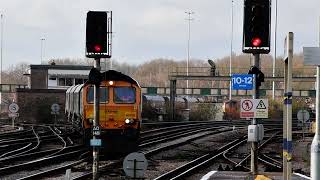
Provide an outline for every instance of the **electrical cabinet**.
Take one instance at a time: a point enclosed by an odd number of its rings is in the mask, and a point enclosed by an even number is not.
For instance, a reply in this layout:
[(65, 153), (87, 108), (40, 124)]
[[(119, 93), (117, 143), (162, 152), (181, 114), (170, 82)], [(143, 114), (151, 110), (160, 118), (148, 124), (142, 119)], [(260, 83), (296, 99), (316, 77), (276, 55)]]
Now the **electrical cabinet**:
[(248, 142), (257, 142), (258, 140), (258, 126), (256, 125), (249, 125), (248, 128)]

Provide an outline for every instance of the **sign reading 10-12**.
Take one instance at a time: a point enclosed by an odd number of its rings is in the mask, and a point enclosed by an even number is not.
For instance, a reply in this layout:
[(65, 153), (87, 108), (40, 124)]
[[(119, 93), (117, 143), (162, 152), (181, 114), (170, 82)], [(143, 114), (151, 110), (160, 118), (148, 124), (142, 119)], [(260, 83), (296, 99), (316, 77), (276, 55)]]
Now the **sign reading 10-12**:
[(232, 90), (252, 90), (253, 88), (253, 75), (251, 74), (233, 74), (232, 77)]

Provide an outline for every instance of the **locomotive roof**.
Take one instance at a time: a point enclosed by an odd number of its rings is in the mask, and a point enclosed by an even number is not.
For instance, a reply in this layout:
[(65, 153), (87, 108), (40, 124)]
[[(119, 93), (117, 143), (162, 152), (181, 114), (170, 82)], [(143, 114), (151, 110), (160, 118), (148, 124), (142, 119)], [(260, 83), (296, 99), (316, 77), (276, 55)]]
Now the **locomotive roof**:
[(139, 86), (138, 82), (129, 76), (117, 71), (113, 70), (110, 70), (106, 71), (102, 73), (101, 72), (102, 80), (106, 80), (106, 81), (110, 80), (117, 81), (125, 81), (136, 85)]

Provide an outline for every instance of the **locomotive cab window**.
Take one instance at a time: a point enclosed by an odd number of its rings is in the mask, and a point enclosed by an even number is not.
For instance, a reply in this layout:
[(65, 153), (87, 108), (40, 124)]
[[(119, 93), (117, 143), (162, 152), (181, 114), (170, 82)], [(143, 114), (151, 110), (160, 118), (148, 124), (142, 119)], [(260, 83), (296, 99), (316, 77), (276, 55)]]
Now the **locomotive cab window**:
[[(108, 88), (104, 87), (100, 87), (100, 103), (108, 103), (109, 99), (108, 94)], [(87, 102), (90, 103), (94, 103), (94, 87), (92, 86), (90, 87), (89, 88), (87, 94)]]
[(135, 103), (136, 99), (135, 100), (136, 93), (135, 88), (131, 87), (115, 87), (114, 90), (114, 102), (117, 103)]

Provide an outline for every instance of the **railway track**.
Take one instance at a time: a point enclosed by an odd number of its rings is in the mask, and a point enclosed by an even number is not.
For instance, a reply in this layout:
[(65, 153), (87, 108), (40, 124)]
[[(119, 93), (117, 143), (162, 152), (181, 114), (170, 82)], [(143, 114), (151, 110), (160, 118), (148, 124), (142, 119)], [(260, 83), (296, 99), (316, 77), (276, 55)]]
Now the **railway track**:
[[(158, 153), (163, 152), (170, 149), (187, 144), (197, 139), (203, 138), (203, 137), (215, 134), (231, 131), (234, 129), (232, 128), (225, 128), (221, 129), (221, 128), (217, 127), (214, 129), (215, 128), (209, 130), (207, 129), (208, 132), (202, 133), (197, 136), (195, 136), (177, 141), (165, 144), (158, 147), (148, 148), (149, 149), (140, 150), (140, 152), (144, 153), (146, 157), (150, 157)], [(101, 169), (101, 171), (103, 171), (108, 168), (112, 167), (113, 170), (116, 167), (120, 169), (121, 169), (122, 162), (123, 161), (119, 160)], [(71, 179), (75, 180), (89, 178), (92, 176), (92, 172), (85, 172)], [(149, 145), (140, 145), (140, 148), (143, 148)]]
[[(4, 178), (9, 178), (4, 176), (10, 174), (14, 173), (15, 178), (18, 179), (17, 177), (21, 178), (26, 176), (26, 170), (30, 170), (36, 168), (39, 172), (39, 169), (38, 168), (44, 166), (51, 165), (54, 163), (64, 162), (68, 160), (72, 160), (77, 158), (78, 157), (86, 151), (88, 150), (84, 149), (78, 149), (76, 150), (72, 150), (68, 152), (61, 152), (58, 154), (51, 156), (38, 159), (26, 162), (8, 166), (0, 168), (0, 173), (3, 179)], [(19, 177), (19, 172), (23, 172), (22, 173), (21, 177)], [(33, 174), (38, 174), (38, 172), (36, 173)]]
[[(37, 140), (37, 143), (35, 144), (31, 143), (31, 142), (24, 146), (20, 148), (15, 149), (7, 152), (0, 155), (0, 159), (4, 157), (13, 156), (15, 156), (29, 152), (38, 148), (40, 144), (40, 139), (39, 135), (35, 132), (34, 128), (32, 126), (32, 129), (31, 129), (33, 133)], [(13, 144), (11, 148), (17, 148)]]
[(80, 159), (72, 162), (65, 163), (56, 167), (53, 167), (46, 170), (44, 170), (40, 172), (33, 174), (20, 178), (18, 179), (20, 180), (35, 179), (39, 178), (43, 178), (47, 177), (54, 176), (60, 173), (65, 173), (66, 170), (69, 169), (74, 166), (79, 165), (79, 164), (90, 160), (91, 158), (87, 156), (88, 154), (88, 152), (84, 152), (84, 153), (80, 155), (80, 157), (85, 156), (87, 157), (79, 158)]
[(154, 179), (156, 180), (160, 180), (177, 179), (182, 179), (187, 176), (188, 176), (193, 173), (204, 167), (209, 165), (214, 160), (220, 156), (225, 152), (235, 148), (242, 144), (246, 142), (246, 137), (242, 137), (227, 144), (221, 147), (217, 150), (215, 152), (206, 154), (192, 161), (177, 168), (158, 177)]
[[(64, 162), (66, 160), (71, 159), (75, 159), (80, 154), (87, 150), (81, 146), (76, 146), (68, 147), (68, 144), (73, 144), (73, 142), (68, 138), (67, 134), (63, 134), (59, 129), (48, 126), (42, 126), (37, 128), (38, 134), (33, 126), (32, 129), (34, 137), (30, 137), (23, 139), (10, 140), (5, 140), (0, 143), (4, 144), (9, 143), (5, 146), (10, 147), (16, 147), (21, 144), (25, 143), (29, 143), (27, 147), (32, 146), (32, 148), (22, 148), (12, 151), (6, 152), (0, 156), (0, 163), (2, 167), (0, 169), (0, 173), (3, 178), (12, 178), (9, 176), (3, 176), (13, 174), (15, 180), (19, 178), (19, 172), (21, 172), (21, 177), (25, 176), (27, 170), (40, 167), (45, 167), (54, 163)], [(43, 170), (45, 171), (34, 173), (37, 174), (35, 177), (41, 176), (41, 173), (49, 173), (49, 170)], [(75, 165), (71, 163), (69, 166), (65, 165), (65, 168)], [(39, 136), (40, 133), (46, 136)], [(53, 147), (61, 146), (57, 148), (53, 148)], [(41, 144), (42, 148), (39, 148)]]
[[(227, 153), (230, 153), (230, 151), (227, 151), (223, 153), (223, 155), (224, 159), (225, 159), (229, 162), (231, 163), (234, 168), (234, 170), (241, 170), (250, 171), (250, 168), (246, 167), (246, 166), (242, 164), (247, 161), (251, 155), (249, 154), (244, 158), (238, 162), (233, 160), (232, 158), (227, 157)], [(264, 142), (260, 144), (258, 148), (259, 151), (261, 149), (269, 143), (272, 141), (270, 140), (272, 140), (277, 137), (277, 136), (280, 132), (279, 131), (273, 134), (267, 139), (263, 141)]]
[[(140, 152), (142, 152), (148, 157), (175, 147), (184, 145), (201, 138), (207, 136), (233, 130), (233, 127), (224, 127), (230, 124), (230, 122), (221, 122), (214, 124), (211, 122), (207, 122), (203, 123), (183, 124), (149, 130), (142, 132), (141, 137)], [(90, 160), (87, 158), (82, 158), (80, 159), (76, 158), (81, 153), (86, 153), (88, 149), (81, 149), (84, 151), (80, 152), (81, 146), (75, 146), (73, 149), (67, 146), (69, 139), (61, 132), (57, 129), (52, 129), (53, 135), (47, 135), (57, 140), (58, 138), (63, 147), (50, 150), (46, 150), (37, 152), (29, 153), (25, 155), (19, 155), (0, 158), (0, 162), (4, 163), (17, 160), (20, 158), (29, 158), (31, 159), (38, 156), (42, 156), (43, 162), (35, 163), (36, 160), (29, 161), (36, 164), (22, 165), (17, 168), (28, 169), (32, 167), (38, 167), (42, 164), (46, 164), (44, 159), (54, 158), (50, 160), (60, 162), (59, 157), (63, 156), (64, 152), (78, 152), (78, 154), (73, 156), (69, 155), (70, 162), (63, 163), (62, 165), (58, 165), (47, 170), (42, 170), (44, 173), (36, 172), (32, 172), (24, 178), (20, 177), (20, 179), (35, 179), (49, 177), (58, 173), (64, 173), (65, 170), (78, 164)], [(91, 172), (83, 172), (82, 174), (74, 177), (73, 179), (84, 179), (92, 176)], [(228, 152), (222, 148), (235, 148), (240, 145), (234, 142), (236, 144), (226, 144), (231, 147), (222, 147), (214, 153), (224, 152)], [(120, 160), (105, 167), (106, 168), (110, 168), (110, 166), (117, 167), (123, 163)], [(242, 127), (247, 125), (247, 122), (241, 122), (237, 123), (231, 123), (233, 126)], [(177, 175), (177, 178), (183, 177), (194, 170), (190, 170), (182, 175)], [(15, 171), (13, 166), (13, 170), (0, 169), (0, 174), (2, 170), (7, 173)], [(41, 141), (46, 140), (47, 137), (50, 141), (50, 138), (45, 136), (40, 138)], [(186, 138), (186, 136), (194, 136), (191, 138)], [(216, 154), (218, 158), (222, 154)], [(214, 154), (210, 153), (211, 158)], [(32, 141), (34, 143), (34, 137)], [(200, 165), (201, 167), (206, 165)], [(8, 168), (7, 166), (2, 168)], [(69, 148), (73, 150), (68, 150)], [(1, 138), (0, 143), (1, 145)]]

